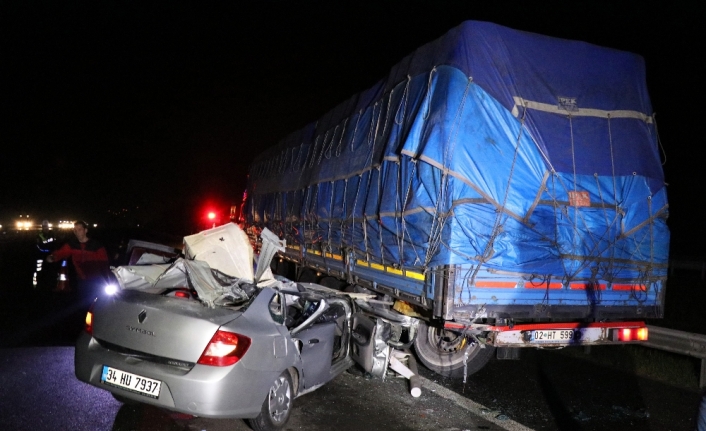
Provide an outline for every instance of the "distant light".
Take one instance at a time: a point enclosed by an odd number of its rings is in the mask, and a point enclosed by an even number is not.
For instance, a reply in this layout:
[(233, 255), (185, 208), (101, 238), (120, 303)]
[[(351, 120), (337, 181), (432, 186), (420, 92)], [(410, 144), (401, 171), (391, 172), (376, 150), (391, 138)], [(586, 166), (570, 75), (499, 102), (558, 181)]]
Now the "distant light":
[(23, 221), (21, 220), (16, 222), (16, 226), (18, 230), (28, 230), (32, 228), (33, 224), (31, 221)]
[(94, 223), (93, 226), (94, 228), (98, 226), (98, 225)]
[(214, 220), (216, 218), (216, 214), (213, 212), (209, 212), (208, 215), (208, 219), (210, 220)]

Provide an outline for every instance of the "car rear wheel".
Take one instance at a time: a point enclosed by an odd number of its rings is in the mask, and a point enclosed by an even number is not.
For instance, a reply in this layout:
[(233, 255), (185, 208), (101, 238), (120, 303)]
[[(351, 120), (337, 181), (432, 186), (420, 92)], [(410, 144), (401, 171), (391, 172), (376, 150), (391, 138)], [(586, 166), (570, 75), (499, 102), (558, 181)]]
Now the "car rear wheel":
[(294, 394), (291, 376), (288, 371), (284, 371), (274, 382), (268, 392), (268, 394), (263, 403), (260, 414), (256, 418), (248, 420), (248, 423), (253, 430), (258, 431), (278, 431), (284, 428), (290, 416)]
[(480, 370), (493, 356), (496, 348), (486, 345), (484, 349), (477, 343), (472, 342), (466, 337), (459, 333), (428, 325), (424, 322), (420, 322), (419, 330), (414, 342), (415, 351), (421, 362), (429, 369), (441, 375), (448, 377), (463, 377), (465, 369), (467, 375), (471, 375)]

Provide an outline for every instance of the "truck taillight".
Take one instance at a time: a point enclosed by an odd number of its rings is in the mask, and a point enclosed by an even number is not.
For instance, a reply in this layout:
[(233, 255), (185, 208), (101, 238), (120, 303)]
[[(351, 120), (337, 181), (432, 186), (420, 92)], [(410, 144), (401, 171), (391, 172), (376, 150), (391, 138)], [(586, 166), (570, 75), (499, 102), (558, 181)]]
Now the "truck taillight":
[(251, 342), (250, 338), (242, 335), (230, 332), (219, 330), (214, 335), (199, 359), (198, 364), (214, 366), (229, 366), (238, 362), (247, 351), (250, 346)]
[(629, 341), (648, 341), (648, 327), (640, 327), (638, 328), (623, 328), (617, 329), (617, 337), (618, 341), (628, 342)]

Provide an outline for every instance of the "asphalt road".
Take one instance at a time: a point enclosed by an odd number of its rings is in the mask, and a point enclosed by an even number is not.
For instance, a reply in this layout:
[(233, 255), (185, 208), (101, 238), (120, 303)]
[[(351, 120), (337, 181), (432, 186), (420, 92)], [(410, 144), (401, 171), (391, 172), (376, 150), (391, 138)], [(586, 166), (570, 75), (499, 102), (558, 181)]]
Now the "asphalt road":
[[(86, 431), (193, 431), (250, 430), (242, 420), (192, 418), (143, 405), (122, 405), (107, 392), (78, 381), (73, 374), (74, 349), (69, 347), (0, 348), (0, 429), (18, 431), (46, 431), (63, 430)], [(316, 391), (295, 400), (295, 407), (287, 429), (316, 431), (335, 430), (348, 431), (385, 429), (390, 431), (437, 430), (528, 430), (510, 420), (495, 418), (489, 410), (485, 416), (476, 404), (466, 401), (454, 394), (444, 393), (442, 397), (435, 392), (445, 390), (430, 382), (418, 399), (408, 394), (406, 381), (398, 379), (370, 380), (346, 372), (332, 382)]]

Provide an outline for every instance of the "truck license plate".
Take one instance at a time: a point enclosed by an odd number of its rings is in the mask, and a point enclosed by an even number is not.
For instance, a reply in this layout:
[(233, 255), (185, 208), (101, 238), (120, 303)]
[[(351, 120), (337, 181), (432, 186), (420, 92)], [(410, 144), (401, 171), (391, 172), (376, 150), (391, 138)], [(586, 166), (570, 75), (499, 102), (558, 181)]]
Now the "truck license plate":
[(161, 382), (153, 379), (130, 373), (104, 365), (101, 376), (101, 382), (109, 385), (118, 387), (153, 398), (158, 398), (161, 387)]
[(539, 343), (564, 342), (578, 340), (581, 338), (581, 333), (579, 330), (567, 329), (562, 329), (560, 330), (535, 330), (531, 332), (530, 342)]

